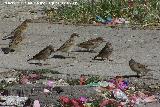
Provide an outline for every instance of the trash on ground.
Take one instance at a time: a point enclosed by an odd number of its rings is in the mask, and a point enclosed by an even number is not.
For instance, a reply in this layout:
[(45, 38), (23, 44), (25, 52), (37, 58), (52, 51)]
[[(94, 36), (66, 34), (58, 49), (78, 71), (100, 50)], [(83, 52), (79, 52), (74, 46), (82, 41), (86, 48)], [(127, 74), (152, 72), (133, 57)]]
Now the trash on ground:
[[(80, 74), (79, 79), (73, 79), (71, 78), (67, 80), (61, 78), (57, 79), (50, 78), (43, 78), (42, 79), (40, 75), (33, 73), (29, 73), (31, 74), (22, 74), (17, 78), (9, 78), (1, 81), (2, 87), (1, 86), (0, 101), (0, 105), (15, 105), (19, 106), (24, 105), (28, 100), (26, 99), (31, 99), (30, 103), (35, 107), (37, 107), (49, 105), (58, 105), (66, 107), (95, 107), (114, 106), (119, 107), (140, 105), (148, 103), (157, 102), (159, 101), (160, 97), (159, 91), (158, 90), (155, 94), (154, 91), (159, 89), (159, 85), (150, 85), (143, 89), (138, 89), (138, 85), (133, 83), (127, 79), (124, 78), (120, 76), (117, 76), (110, 79), (102, 79), (101, 80), (99, 76), (89, 76), (81, 75)], [(73, 85), (71, 85), (68, 80), (77, 82)]]
[(130, 22), (124, 18), (116, 18), (108, 17), (105, 19), (101, 18), (103, 17), (97, 16), (95, 17), (97, 18), (95, 18), (97, 22), (98, 23), (94, 22), (94, 24), (99, 25), (103, 24), (109, 26), (116, 26), (118, 24), (129, 24)]

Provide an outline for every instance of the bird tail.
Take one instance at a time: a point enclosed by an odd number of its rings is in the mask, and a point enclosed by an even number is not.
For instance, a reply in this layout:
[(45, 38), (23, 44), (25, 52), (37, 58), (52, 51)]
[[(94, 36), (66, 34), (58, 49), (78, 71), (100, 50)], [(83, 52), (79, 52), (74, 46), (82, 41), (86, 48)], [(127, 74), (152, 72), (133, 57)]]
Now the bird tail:
[(156, 71), (158, 70), (148, 69), (147, 68), (147, 72), (152, 71)]
[(14, 52), (16, 50), (9, 48), (2, 48), (2, 52), (3, 50), (4, 54), (8, 54), (10, 52)]
[(80, 44), (76, 44), (76, 46), (80, 47)]
[(55, 49), (55, 52), (60, 51), (59, 47), (56, 51)]
[(94, 60), (99, 56), (96, 56), (92, 59)]
[(10, 35), (12, 34), (10, 34), (1, 38), (3, 39), (1, 40), (11, 39), (14, 37)]
[(5, 54), (10, 54), (8, 53), (12, 50), (9, 48), (5, 48), (4, 53)]
[(31, 60), (33, 60), (33, 58), (29, 59), (28, 58), (27, 62)]

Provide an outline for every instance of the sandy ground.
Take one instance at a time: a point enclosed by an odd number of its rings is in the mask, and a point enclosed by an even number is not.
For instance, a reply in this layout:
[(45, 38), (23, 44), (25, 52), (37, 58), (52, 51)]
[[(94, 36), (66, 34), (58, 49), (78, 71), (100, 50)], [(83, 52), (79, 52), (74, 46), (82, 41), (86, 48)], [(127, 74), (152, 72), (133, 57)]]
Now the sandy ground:
[[(44, 23), (30, 23), (27, 31), (22, 34), (26, 37), (22, 43), (14, 53), (4, 54), (2, 50), (0, 50), (0, 72), (8, 71), (15, 69), (22, 69), (26, 70), (31, 69), (38, 69), (45, 68), (54, 70), (58, 71), (62, 73), (73, 74), (93, 74), (105, 76), (128, 75), (132, 75), (136, 73), (132, 72), (128, 65), (128, 61), (132, 58), (141, 63), (148, 65), (148, 68), (155, 70), (146, 75), (153, 75), (153, 77), (159, 79), (160, 73), (160, 30), (132, 30), (128, 28), (120, 29), (115, 29), (107, 28), (103, 26), (86, 26), (88, 27), (81, 26), (63, 25)], [(78, 52), (78, 50), (83, 50), (77, 47), (76, 46), (70, 56), (75, 58), (67, 58), (63, 59), (59, 58), (55, 58), (55, 56), (60, 55), (67, 56), (67, 54), (59, 52), (53, 53), (50, 58), (45, 62), (51, 64), (44, 66), (40, 66), (28, 63), (27, 60), (45, 47), (50, 44), (54, 46), (57, 50), (70, 36), (74, 32), (80, 33), (80, 37), (76, 40), (78, 44), (79, 43), (91, 38), (95, 38), (100, 36), (105, 38), (105, 40), (111, 42), (113, 46), (114, 51), (111, 57), (113, 60), (113, 62), (92, 60), (93, 57), (104, 47), (105, 43), (101, 44), (98, 48), (95, 49), (96, 53), (82, 52)], [(30, 6), (22, 5), (24, 6), (5, 5), (1, 3), (0, 6), (0, 38), (7, 35), (19, 25), (23, 21), (28, 18), (35, 19), (45, 15), (40, 11), (44, 8), (41, 6)], [(9, 40), (4, 40), (0, 39), (0, 48), (4, 48), (8, 46)], [(151, 105), (155, 107), (159, 107), (159, 105), (147, 104), (146, 106), (150, 107)], [(35, 11), (35, 13), (31, 13), (31, 11)]]
[[(148, 65), (148, 68), (155, 70), (149, 73), (152, 74), (157, 78), (160, 76), (160, 65), (159, 67), (160, 61), (160, 31), (156, 30), (141, 30), (121, 29), (113, 29), (107, 28), (103, 26), (85, 26), (87, 27), (81, 26), (63, 25), (44, 23), (30, 23), (27, 31), (23, 34), (25, 38), (23, 42), (16, 51), (16, 52), (5, 54), (1, 51), (0, 54), (0, 65), (1, 69), (5, 68), (14, 69), (35, 69), (46, 68), (56, 70), (63, 73), (90, 74), (94, 74), (111, 76), (118, 75), (131, 75), (135, 74), (131, 70), (128, 65), (128, 61), (132, 58), (141, 63)], [(75, 47), (70, 55), (72, 57), (77, 57), (75, 58), (67, 58), (63, 59), (59, 58), (55, 58), (55, 56), (60, 55), (68, 56), (66, 55), (68, 54), (59, 52), (53, 53), (50, 58), (45, 62), (51, 64), (44, 66), (40, 67), (40, 66), (28, 63), (27, 60), (48, 45), (51, 44), (55, 47), (55, 49), (59, 48), (70, 36), (74, 32), (80, 33), (80, 37), (76, 40), (78, 44), (79, 43), (89, 39), (94, 38), (100, 36), (105, 38), (105, 40), (111, 42), (113, 46), (114, 51), (111, 57), (114, 61), (110, 62), (106, 60), (104, 61), (96, 61), (91, 59), (104, 47), (105, 43), (100, 45), (97, 49), (95, 49), (96, 53), (82, 52), (77, 51), (82, 49)], [(0, 36), (2, 37), (10, 33), (16, 26), (20, 24), (20, 22), (14, 22), (4, 21), (0, 23)], [(0, 40), (0, 48), (8, 47), (9, 40)]]
[[(132, 58), (141, 63), (148, 65), (148, 68), (155, 70), (149, 73), (154, 75), (154, 77), (159, 78), (160, 74), (160, 31), (158, 30), (132, 30), (128, 28), (124, 29), (119, 29), (119, 30), (107, 28), (103, 26), (100, 27), (96, 26), (91, 26), (85, 27), (81, 26), (61, 25), (52, 24), (46, 23), (30, 23), (27, 31), (23, 34), (25, 38), (23, 42), (16, 51), (16, 52), (8, 54), (4, 54), (1, 50), (0, 53), (0, 70), (4, 71), (8, 69), (35, 69), (46, 68), (56, 70), (63, 73), (80, 74), (95, 74), (111, 76), (118, 75), (130, 75), (134, 74), (130, 69), (128, 65), (128, 61)], [(92, 58), (104, 47), (105, 44), (102, 44), (95, 50), (97, 53), (79, 52), (72, 52), (70, 55), (77, 58), (69, 58), (63, 59), (52, 57), (55, 55), (62, 55), (67, 56), (67, 54), (58, 52), (59, 53), (53, 53), (47, 61), (50, 65), (40, 67), (40, 66), (28, 64), (27, 59), (31, 58), (34, 55), (48, 45), (51, 44), (57, 49), (66, 41), (73, 32), (76, 32), (80, 34), (80, 38), (77, 39), (77, 43), (79, 43), (89, 39), (101, 36), (105, 38), (107, 42), (108, 41), (112, 43), (114, 50), (112, 56), (113, 62), (105, 61), (93, 61)], [(17, 27), (20, 23), (26, 19), (36, 19), (40, 17), (45, 16), (44, 11), (43, 13), (44, 6), (40, 5), (8, 5), (4, 4), (4, 0), (2, 0), (0, 6), (0, 38), (8, 34)], [(0, 48), (8, 47), (9, 40), (0, 40)], [(55, 7), (55, 5), (44, 5), (48, 8), (51, 7)], [(73, 51), (80, 50), (76, 46)], [(65, 0), (59, 0), (62, 1), (67, 1)], [(52, 1), (58, 1), (54, 0)]]

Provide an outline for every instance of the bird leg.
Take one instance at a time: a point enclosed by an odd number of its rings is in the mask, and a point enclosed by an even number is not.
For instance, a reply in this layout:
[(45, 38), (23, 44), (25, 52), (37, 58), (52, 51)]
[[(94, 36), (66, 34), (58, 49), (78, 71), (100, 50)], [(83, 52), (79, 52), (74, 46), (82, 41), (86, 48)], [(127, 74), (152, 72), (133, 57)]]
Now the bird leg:
[(37, 63), (36, 65), (40, 66), (44, 65), (42, 63)]
[(93, 50), (89, 50), (89, 52), (94, 53), (95, 53), (97, 52)]
[[(49, 63), (40, 63), (45, 66), (46, 65), (51, 65)], [(43, 60), (43, 62), (47, 61), (45, 60)]]
[(108, 59), (110, 61), (114, 61), (112, 59)]
[(47, 62), (47, 63), (42, 64), (44, 65), (52, 65), (50, 64)]
[(70, 56), (68, 51), (68, 58)]
[(68, 58), (77, 58), (73, 56), (74, 55), (76, 54), (72, 54), (72, 57), (71, 54), (72, 53), (68, 52)]
[[(86, 51), (89, 52), (92, 50), (88, 49)], [(85, 50), (84, 50), (85, 51)]]
[(114, 61), (108, 57), (107, 58), (108, 61)]
[(42, 60), (38, 60), (38, 63), (35, 63), (36, 65), (41, 66), (43, 65), (41, 61)]
[(141, 77), (139, 73), (137, 73), (137, 78), (140, 78)]
[(106, 60), (102, 57), (101, 60), (102, 61)]
[(39, 63), (37, 63), (38, 66), (42, 66), (43, 65), (39, 59)]
[(92, 59), (94, 60), (98, 57), (96, 56)]

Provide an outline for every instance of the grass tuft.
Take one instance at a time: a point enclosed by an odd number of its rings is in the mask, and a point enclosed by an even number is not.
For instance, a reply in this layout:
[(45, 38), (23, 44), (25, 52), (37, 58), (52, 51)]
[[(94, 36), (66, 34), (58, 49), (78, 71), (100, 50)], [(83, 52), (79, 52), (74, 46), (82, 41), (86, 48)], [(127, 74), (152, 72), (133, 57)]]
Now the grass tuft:
[(158, 25), (160, 21), (160, 1), (158, 0), (92, 0), (84, 2), (85, 1), (80, 0), (79, 2), (78, 0), (78, 5), (62, 5), (56, 9), (50, 8), (52, 9), (45, 9), (45, 13), (46, 13), (50, 21), (55, 22), (63, 20), (64, 22), (69, 23), (76, 24), (78, 23), (89, 24), (95, 21), (95, 16), (98, 15), (105, 19), (105, 18), (109, 17), (116, 18), (122, 18), (122, 17), (131, 22), (131, 24), (135, 24), (148, 25), (146, 24), (154, 25)]

